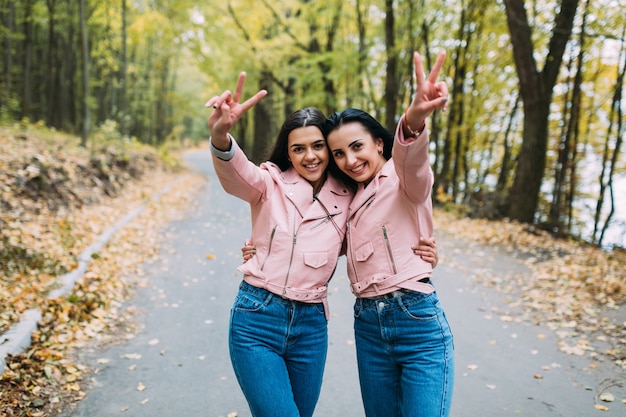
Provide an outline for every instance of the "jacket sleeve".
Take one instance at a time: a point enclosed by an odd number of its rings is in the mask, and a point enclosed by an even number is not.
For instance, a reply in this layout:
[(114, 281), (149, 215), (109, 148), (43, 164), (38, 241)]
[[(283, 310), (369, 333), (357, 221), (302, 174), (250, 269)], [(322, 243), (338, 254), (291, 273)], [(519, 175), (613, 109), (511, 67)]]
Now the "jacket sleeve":
[(428, 148), (429, 140), (426, 128), (417, 138), (405, 138), (402, 127), (402, 118), (397, 125), (392, 152), (392, 158), (396, 172), (400, 182), (400, 187), (407, 195), (410, 200), (416, 203), (421, 203), (430, 198), (434, 180), (428, 157)]
[(232, 149), (226, 152), (233, 157), (227, 160), (223, 159), (224, 153), (219, 151), (214, 152), (212, 146), (212, 158), (214, 167), (217, 175), (222, 186), (226, 192), (243, 200), (253, 205), (265, 200), (269, 192), (273, 189), (274, 183), (268, 171), (260, 167), (249, 161), (244, 152), (238, 146), (234, 139), (231, 137)]

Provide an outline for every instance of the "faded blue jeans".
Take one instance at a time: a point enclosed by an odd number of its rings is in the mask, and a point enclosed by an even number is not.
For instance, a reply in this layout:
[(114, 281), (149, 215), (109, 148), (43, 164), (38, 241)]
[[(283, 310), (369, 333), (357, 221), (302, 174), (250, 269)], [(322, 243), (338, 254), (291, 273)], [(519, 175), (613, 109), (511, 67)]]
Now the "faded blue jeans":
[(355, 321), (354, 326), (360, 384), (366, 417), (447, 417), (450, 412), (454, 374), (453, 335), (436, 293), (426, 294), (410, 291), (409, 292), (383, 296), (376, 299), (358, 298), (354, 306)]
[(230, 356), (234, 371), (254, 417), (311, 417), (319, 397), (326, 358), (328, 341), (327, 324), (323, 304), (310, 304), (284, 299), (265, 290), (253, 286), (243, 281), (235, 300), (231, 313), (229, 336)]

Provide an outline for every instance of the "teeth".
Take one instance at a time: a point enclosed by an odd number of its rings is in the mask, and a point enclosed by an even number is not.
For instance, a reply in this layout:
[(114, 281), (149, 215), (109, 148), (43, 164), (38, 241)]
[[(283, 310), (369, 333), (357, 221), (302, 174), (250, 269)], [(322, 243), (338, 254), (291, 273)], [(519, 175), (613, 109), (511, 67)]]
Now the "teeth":
[(364, 168), (365, 164), (363, 164), (359, 166), (351, 170), (351, 171), (355, 173), (362, 170)]

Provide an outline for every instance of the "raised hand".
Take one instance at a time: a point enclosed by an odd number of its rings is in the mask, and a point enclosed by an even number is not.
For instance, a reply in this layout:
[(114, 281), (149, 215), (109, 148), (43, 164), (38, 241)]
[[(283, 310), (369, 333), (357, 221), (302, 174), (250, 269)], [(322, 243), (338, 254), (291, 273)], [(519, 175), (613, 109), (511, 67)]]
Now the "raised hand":
[(444, 110), (447, 106), (448, 96), (448, 91), (447, 84), (443, 81), (437, 81), (445, 58), (445, 52), (441, 52), (437, 58), (436, 63), (426, 78), (420, 54), (415, 52), (413, 57), (414, 61), (415, 72), (416, 92), (410, 105), (407, 109), (404, 116), (405, 120), (405, 125), (411, 133), (422, 130), (426, 119), (435, 109), (440, 108)]
[(261, 90), (244, 102), (240, 103), (246, 76), (246, 72), (240, 72), (234, 95), (228, 90), (224, 91), (221, 95), (213, 97), (206, 102), (205, 107), (210, 107), (214, 108), (208, 120), (208, 124), (211, 134), (213, 145), (220, 149), (224, 150), (230, 148), (230, 140), (227, 135), (232, 128), (243, 114), (255, 105), (267, 94), (267, 90)]

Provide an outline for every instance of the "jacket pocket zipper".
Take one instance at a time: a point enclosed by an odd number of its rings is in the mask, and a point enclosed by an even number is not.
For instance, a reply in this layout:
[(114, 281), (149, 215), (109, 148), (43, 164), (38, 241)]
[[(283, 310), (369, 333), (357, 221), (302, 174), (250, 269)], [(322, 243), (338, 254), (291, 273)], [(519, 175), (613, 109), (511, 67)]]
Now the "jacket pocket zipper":
[(387, 250), (391, 263), (394, 275), (395, 274), (397, 274), (397, 269), (395, 263), (395, 262), (391, 248), (390, 242), (388, 236), (387, 230), (385, 226), (382, 226), (382, 229), (385, 242)]
[(295, 247), (297, 239), (297, 235), (298, 234), (294, 233), (292, 239), (292, 245), (290, 258), (285, 278), (285, 282), (283, 288), (283, 297), (285, 297), (286, 296), (287, 288), (288, 281), (292, 264)]
[(319, 222), (311, 227), (310, 230), (313, 230), (318, 228), (326, 224), (330, 220), (328, 216), (327, 216)]
[(276, 229), (277, 226), (274, 226), (274, 227), (272, 230), (269, 243), (267, 255), (264, 260), (261, 266), (261, 270), (263, 270), (266, 263), (271, 253), (272, 244)]

